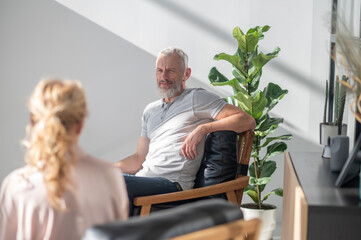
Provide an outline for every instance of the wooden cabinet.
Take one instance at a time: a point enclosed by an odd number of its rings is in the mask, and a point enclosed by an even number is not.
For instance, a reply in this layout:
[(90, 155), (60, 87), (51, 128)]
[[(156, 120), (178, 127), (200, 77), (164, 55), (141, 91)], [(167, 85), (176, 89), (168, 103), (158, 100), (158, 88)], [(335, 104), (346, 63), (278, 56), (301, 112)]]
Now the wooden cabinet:
[(284, 180), (283, 214), (282, 219), (282, 240), (296, 240), (301, 239), (316, 240), (325, 239), (329, 240), (336, 239), (361, 239), (361, 202), (359, 199), (359, 189), (358, 185), (359, 179), (356, 179), (343, 188), (335, 188), (334, 183), (338, 175), (331, 172), (329, 166), (329, 159), (323, 159), (320, 153), (287, 153), (285, 155)]

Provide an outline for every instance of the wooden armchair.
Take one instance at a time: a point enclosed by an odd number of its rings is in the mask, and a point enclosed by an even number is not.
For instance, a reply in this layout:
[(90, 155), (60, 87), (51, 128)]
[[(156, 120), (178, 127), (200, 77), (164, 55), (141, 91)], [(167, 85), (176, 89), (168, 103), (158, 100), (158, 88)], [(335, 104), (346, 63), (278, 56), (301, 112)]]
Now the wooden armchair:
[[(233, 165), (234, 173), (231, 178), (231, 180), (220, 177), (218, 182), (221, 183), (214, 184), (214, 180), (211, 184), (215, 185), (206, 186), (208, 185), (199, 187), (189, 190), (166, 194), (138, 197), (133, 200), (133, 205), (141, 207), (140, 214), (142, 216), (149, 215), (152, 205), (172, 202), (176, 202), (184, 200), (195, 199), (220, 194), (225, 194), (228, 201), (232, 202), (238, 205), (242, 204), (241, 203), (244, 189), (248, 184), (249, 177), (247, 176), (248, 168), (253, 142), (254, 131), (248, 131), (237, 134), (233, 132), (227, 131), (221, 131), (219, 132), (211, 133), (207, 138), (204, 156), (203, 155), (202, 165), (207, 165), (207, 141), (211, 138), (218, 134), (231, 133), (236, 134), (234, 144), (235, 156), (236, 165)], [(215, 146), (210, 148), (217, 148), (221, 155), (220, 156), (222, 164), (229, 163), (228, 159), (225, 162), (222, 155), (222, 151), (228, 151), (227, 146), (219, 148), (219, 144), (223, 146), (224, 142), (221, 138), (212, 144)], [(198, 172), (197, 179), (199, 175), (206, 175), (207, 171), (203, 169), (203, 173)], [(224, 171), (227, 167), (222, 165), (220, 171)], [(238, 134), (238, 142), (237, 140), (237, 136)]]

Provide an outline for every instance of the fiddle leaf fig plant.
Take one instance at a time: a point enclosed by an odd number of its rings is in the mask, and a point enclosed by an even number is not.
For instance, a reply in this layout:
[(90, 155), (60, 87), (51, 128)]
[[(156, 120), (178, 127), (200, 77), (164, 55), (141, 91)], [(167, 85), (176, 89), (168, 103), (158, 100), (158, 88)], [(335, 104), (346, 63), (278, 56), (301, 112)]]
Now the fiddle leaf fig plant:
[(251, 155), (254, 161), (250, 164), (249, 171), (250, 178), (249, 184), (245, 191), (258, 206), (258, 208), (262, 208), (262, 203), (272, 194), (279, 196), (283, 196), (283, 188), (278, 188), (273, 190), (262, 197), (262, 193), (269, 182), (276, 169), (276, 162), (270, 159), (276, 155), (282, 153), (287, 149), (287, 144), (283, 141), (292, 139), (292, 134), (277, 136), (271, 136), (283, 121), (283, 118), (271, 117), (269, 113), (289, 91), (282, 88), (276, 84), (270, 82), (262, 91), (259, 87), (263, 67), (272, 59), (278, 56), (280, 49), (277, 47), (270, 53), (265, 54), (258, 51), (258, 42), (264, 38), (264, 34), (271, 28), (267, 25), (262, 27), (258, 26), (250, 29), (245, 33), (238, 27), (233, 28), (233, 37), (237, 40), (238, 46), (236, 51), (233, 55), (221, 53), (214, 56), (214, 60), (224, 60), (228, 62), (232, 65), (232, 72), (233, 78), (229, 79), (214, 67), (210, 71), (208, 76), (210, 81), (213, 86), (231, 86), (233, 90), (234, 95), (225, 98), (224, 100), (231, 104), (237, 106), (252, 116), (256, 122), (255, 135)]

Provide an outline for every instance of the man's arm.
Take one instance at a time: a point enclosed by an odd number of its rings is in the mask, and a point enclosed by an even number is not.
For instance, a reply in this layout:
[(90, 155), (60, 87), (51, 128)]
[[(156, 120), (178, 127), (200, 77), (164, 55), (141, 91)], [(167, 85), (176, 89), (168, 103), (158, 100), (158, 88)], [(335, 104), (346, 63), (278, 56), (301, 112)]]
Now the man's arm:
[(145, 160), (145, 158), (147, 154), (148, 153), (150, 140), (149, 139), (141, 136), (138, 142), (136, 153), (132, 155), (121, 160), (114, 164), (114, 166), (119, 167), (123, 173), (131, 174), (135, 174), (137, 172), (142, 168), (142, 164)]
[(224, 130), (228, 130), (233, 131), (238, 133), (254, 129), (256, 126), (255, 120), (250, 115), (243, 111), (239, 108), (229, 104), (227, 104), (218, 114), (216, 117), (216, 121), (200, 125), (186, 138), (182, 147), (182, 154), (186, 157), (190, 159), (194, 159), (197, 154), (196, 148), (197, 146), (205, 135), (212, 132)]

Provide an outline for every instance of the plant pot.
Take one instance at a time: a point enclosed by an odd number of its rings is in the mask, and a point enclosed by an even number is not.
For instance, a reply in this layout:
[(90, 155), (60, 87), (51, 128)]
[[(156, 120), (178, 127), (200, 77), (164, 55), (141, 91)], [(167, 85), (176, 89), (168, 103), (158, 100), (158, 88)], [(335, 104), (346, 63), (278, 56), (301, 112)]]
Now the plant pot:
[(262, 222), (261, 232), (260, 233), (259, 240), (267, 240), (272, 239), (274, 229), (276, 228), (276, 213), (277, 207), (273, 205), (269, 204), (262, 204), (262, 207), (266, 208), (264, 209), (258, 209), (258, 205), (254, 203), (250, 203), (246, 204), (242, 204), (240, 208), (243, 213), (245, 221), (246, 220), (251, 220), (249, 219), (257, 218), (261, 220)]
[(323, 149), (322, 157), (327, 158), (331, 158), (330, 141), (333, 137), (340, 135), (346, 136), (347, 132), (347, 124), (343, 124), (341, 125), (341, 129), (338, 128), (340, 127), (329, 123), (320, 123), (320, 144), (325, 146), (324, 151)]
[(347, 132), (347, 124), (342, 124), (341, 129), (341, 133), (339, 134), (339, 131), (338, 126), (328, 123), (320, 123), (320, 144), (323, 145), (329, 145), (329, 143), (328, 139), (334, 137), (338, 135), (343, 135), (346, 136)]

